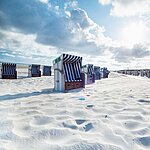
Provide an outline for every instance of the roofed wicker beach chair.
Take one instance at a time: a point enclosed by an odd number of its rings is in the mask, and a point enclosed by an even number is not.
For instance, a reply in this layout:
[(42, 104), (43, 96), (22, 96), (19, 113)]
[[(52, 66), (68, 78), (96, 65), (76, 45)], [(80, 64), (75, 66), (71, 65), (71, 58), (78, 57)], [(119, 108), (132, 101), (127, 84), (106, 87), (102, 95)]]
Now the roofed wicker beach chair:
[(100, 67), (96, 66), (94, 66), (95, 79), (96, 80), (100, 80), (101, 78)]
[(145, 69), (145, 76), (148, 78), (150, 78), (150, 70), (149, 69)]
[(104, 78), (108, 78), (109, 73), (110, 73), (107, 69), (106, 67), (102, 68), (101, 69), (101, 77)]
[(57, 91), (63, 91), (75, 89), (79, 88), (83, 88), (85, 87), (84, 74), (82, 72), (82, 57), (66, 54), (62, 54), (62, 55), (53, 61), (54, 71), (54, 90)]
[(142, 68), (140, 71), (140, 76), (144, 77), (145, 75), (144, 70)]
[(28, 76), (31, 77), (41, 77), (40, 65), (39, 65), (31, 64), (33, 65), (29, 65), (28, 72)]
[(134, 76), (138, 76), (139, 74), (138, 75), (138, 70), (133, 70), (133, 74)]
[(95, 82), (95, 77), (94, 68), (93, 64), (89, 64), (82, 66), (82, 71), (85, 75), (85, 84), (91, 84)]
[(1, 78), (4, 79), (17, 79), (17, 73), (16, 68), (16, 64), (12, 63), (2, 63), (1, 66)]
[(51, 66), (43, 66), (43, 76), (51, 76)]

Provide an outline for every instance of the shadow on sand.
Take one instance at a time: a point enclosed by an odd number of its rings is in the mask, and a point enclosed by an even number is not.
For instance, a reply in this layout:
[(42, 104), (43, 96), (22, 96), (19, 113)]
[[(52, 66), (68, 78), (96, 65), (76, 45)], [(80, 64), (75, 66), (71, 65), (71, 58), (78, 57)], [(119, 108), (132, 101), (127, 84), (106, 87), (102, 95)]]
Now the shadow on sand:
[(51, 93), (55, 94), (56, 92), (53, 91), (53, 88), (49, 89), (43, 89), (42, 91), (38, 91), (29, 93), (30, 92), (26, 93), (22, 93), (14, 94), (15, 95), (8, 94), (0, 96), (0, 101), (9, 100), (14, 100), (20, 98), (25, 98), (35, 96), (49, 94), (53, 94)]
[(58, 94), (62, 93), (60, 94), (65, 93), (77, 93), (81, 91), (82, 89), (83, 88), (79, 89), (76, 89), (68, 91), (62, 92), (58, 92), (53, 90), (55, 89), (51, 88), (49, 89), (43, 89), (42, 91), (38, 91), (25, 93), (12, 94), (14, 95), (10, 94), (2, 95), (0, 97), (0, 101), (11, 100), (13, 100), (21, 98), (25, 98), (35, 96), (44, 95), (49, 94), (47, 95), (52, 94)]

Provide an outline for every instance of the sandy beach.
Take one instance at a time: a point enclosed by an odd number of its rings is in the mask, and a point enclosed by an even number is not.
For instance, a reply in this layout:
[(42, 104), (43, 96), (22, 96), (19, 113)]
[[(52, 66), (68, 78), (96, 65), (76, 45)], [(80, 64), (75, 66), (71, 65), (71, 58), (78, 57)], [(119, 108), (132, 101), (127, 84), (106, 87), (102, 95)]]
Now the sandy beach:
[(28, 78), (13, 80), (0, 80), (0, 150), (146, 150), (150, 149), (150, 83), (149, 79), (140, 77), (126, 76), (115, 73), (111, 73), (108, 79), (102, 79), (91, 85), (87, 85), (85, 89), (75, 90), (65, 93), (59, 93), (53, 92), (53, 76), (49, 77), (33, 78)]

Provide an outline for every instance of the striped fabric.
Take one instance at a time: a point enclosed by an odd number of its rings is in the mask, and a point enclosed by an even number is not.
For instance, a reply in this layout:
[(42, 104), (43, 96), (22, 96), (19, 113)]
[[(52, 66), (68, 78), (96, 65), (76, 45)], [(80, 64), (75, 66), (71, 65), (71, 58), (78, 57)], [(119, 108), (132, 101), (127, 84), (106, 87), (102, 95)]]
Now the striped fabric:
[(2, 74), (5, 75), (15, 75), (16, 69), (16, 64), (8, 63), (2, 63)]
[(77, 62), (77, 61), (82, 59), (82, 57), (71, 55), (67, 54), (63, 54), (63, 62), (65, 63), (69, 62), (67, 63), (72, 63)]
[(63, 54), (63, 63), (65, 76), (65, 80), (66, 82), (81, 81), (81, 69), (82, 61), (82, 57), (74, 56), (66, 54)]
[(91, 78), (93, 75), (93, 70), (94, 72), (93, 67), (93, 65), (88, 65), (88, 73), (90, 76)]

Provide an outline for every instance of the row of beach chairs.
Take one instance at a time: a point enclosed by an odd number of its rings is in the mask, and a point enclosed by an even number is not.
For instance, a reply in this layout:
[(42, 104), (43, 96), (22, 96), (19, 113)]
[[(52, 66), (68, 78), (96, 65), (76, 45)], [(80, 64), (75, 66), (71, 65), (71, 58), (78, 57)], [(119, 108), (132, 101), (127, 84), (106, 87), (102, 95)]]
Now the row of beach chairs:
[[(109, 70), (108, 72), (107, 68), (100, 68), (99, 66), (95, 66), (92, 64), (82, 65), (82, 57), (66, 54), (62, 54), (61, 56), (57, 58), (53, 61), (54, 75), (54, 90), (57, 91), (63, 91), (75, 89), (80, 88), (84, 88), (85, 86), (85, 84), (91, 84), (95, 82), (95, 80), (99, 80), (102, 78), (108, 78)], [(16, 64), (10, 63), (2, 63), (0, 67), (1, 67), (1, 78), (4, 79), (17, 79), (17, 75)], [(33, 64), (28, 66), (28, 77), (41, 77), (41, 74), (40, 65), (37, 65)], [(51, 76), (52, 73), (51, 68), (53, 67), (49, 66), (43, 66), (43, 76)]]
[(119, 73), (128, 75), (139, 76), (150, 78), (150, 69), (137, 69), (131, 70), (127, 69), (129, 70), (122, 70), (116, 71)]
[[(0, 66), (0, 78), (5, 79), (17, 79), (17, 65), (13, 63), (1, 63)], [(41, 74), (40, 65), (39, 65), (31, 64), (33, 65), (29, 65), (28, 68), (28, 77), (41, 77)], [(51, 76), (51, 66), (43, 66), (43, 76)]]
[(107, 68), (101, 68), (92, 64), (82, 65), (82, 57), (67, 54), (63, 54), (57, 58), (53, 61), (54, 73), (54, 90), (57, 91), (63, 91), (75, 89), (80, 88), (84, 88), (86, 84), (91, 84), (95, 82), (95, 80), (99, 80), (102, 78), (108, 78), (109, 70), (108, 72)]

